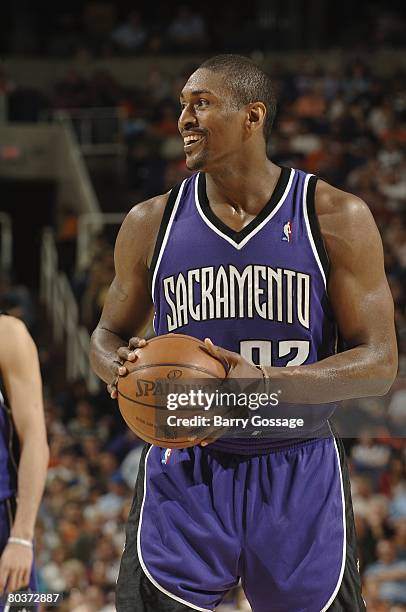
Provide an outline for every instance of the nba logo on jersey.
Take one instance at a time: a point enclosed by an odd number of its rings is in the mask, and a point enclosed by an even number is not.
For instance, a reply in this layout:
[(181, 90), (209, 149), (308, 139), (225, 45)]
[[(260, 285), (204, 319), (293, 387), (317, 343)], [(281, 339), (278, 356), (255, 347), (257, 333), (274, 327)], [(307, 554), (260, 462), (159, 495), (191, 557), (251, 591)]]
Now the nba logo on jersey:
[(292, 226), (291, 221), (288, 221), (288, 222), (284, 224), (283, 231), (284, 236), (283, 234), (282, 240), (287, 242), (290, 243), (291, 239), (292, 230)]
[(161, 460), (161, 462), (163, 465), (167, 465), (169, 461), (170, 456), (172, 452), (172, 449), (168, 449), (170, 448), (166, 449), (163, 456)]

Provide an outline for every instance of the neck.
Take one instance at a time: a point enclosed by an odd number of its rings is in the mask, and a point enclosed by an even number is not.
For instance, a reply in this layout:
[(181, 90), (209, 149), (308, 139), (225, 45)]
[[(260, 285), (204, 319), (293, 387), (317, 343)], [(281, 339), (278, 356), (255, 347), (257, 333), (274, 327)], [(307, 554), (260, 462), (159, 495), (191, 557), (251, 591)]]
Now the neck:
[(239, 159), (237, 163), (228, 161), (223, 167), (218, 166), (214, 169), (208, 169), (206, 176), (206, 184), (208, 199), (215, 204), (227, 204), (231, 206), (238, 212), (243, 211), (256, 215), (263, 207), (266, 202), (270, 199), (280, 175), (281, 169), (267, 158), (259, 160), (258, 164), (247, 155), (245, 159)]

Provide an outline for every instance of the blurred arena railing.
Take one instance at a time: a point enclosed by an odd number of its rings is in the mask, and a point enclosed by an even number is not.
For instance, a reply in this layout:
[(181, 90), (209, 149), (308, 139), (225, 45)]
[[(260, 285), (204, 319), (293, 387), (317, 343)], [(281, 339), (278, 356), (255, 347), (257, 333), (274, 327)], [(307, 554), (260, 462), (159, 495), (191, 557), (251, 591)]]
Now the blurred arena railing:
[(90, 336), (86, 328), (79, 324), (79, 310), (67, 276), (58, 270), (58, 257), (52, 229), (46, 228), (43, 233), (41, 251), (41, 272), (40, 295), (50, 317), (52, 324), (53, 339), (60, 344), (66, 342), (66, 378), (70, 383), (81, 377), (86, 381), (89, 391), (94, 392), (99, 389), (99, 381), (92, 371), (88, 357), (90, 342)]
[(84, 155), (110, 155), (121, 156), (125, 154), (126, 149), (125, 145), (122, 141), (123, 127), (126, 117), (124, 110), (120, 107), (104, 108), (92, 107), (94, 108), (82, 108), (57, 110), (52, 113), (52, 120), (58, 123), (69, 124), (75, 132), (78, 143), (81, 150)]
[(0, 270), (1, 270), (7, 273), (10, 272), (12, 263), (12, 226), (10, 216), (7, 214), (2, 212), (0, 215)]
[(87, 211), (97, 212), (100, 211), (99, 203), (85, 163), (82, 156), (79, 144), (72, 125), (70, 121), (60, 121), (61, 129), (61, 135), (63, 146), (60, 147), (59, 156), (60, 170), (58, 175), (60, 188), (60, 200), (70, 202), (75, 204), (75, 208), (79, 213)]

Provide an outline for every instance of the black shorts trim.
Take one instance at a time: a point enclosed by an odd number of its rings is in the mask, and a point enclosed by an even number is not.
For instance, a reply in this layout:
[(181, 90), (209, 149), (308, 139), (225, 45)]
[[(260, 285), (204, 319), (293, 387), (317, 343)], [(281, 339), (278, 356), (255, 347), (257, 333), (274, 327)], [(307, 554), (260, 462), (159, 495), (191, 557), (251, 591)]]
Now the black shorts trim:
[(327, 610), (330, 612), (366, 612), (366, 607), (361, 592), (361, 578), (358, 569), (358, 556), (354, 518), (352, 504), (350, 482), (344, 448), (340, 439), (335, 437), (339, 457), (342, 477), (345, 506), (346, 546), (346, 555), (343, 575), (339, 589), (332, 603)]
[(116, 587), (116, 612), (195, 612), (195, 610), (184, 605), (171, 598), (160, 590), (151, 582), (142, 569), (138, 554), (137, 537), (144, 493), (145, 461), (150, 445), (146, 445), (143, 450), (140, 462), (133, 503), (130, 511), (126, 529), (126, 541), (120, 565), (119, 574)]

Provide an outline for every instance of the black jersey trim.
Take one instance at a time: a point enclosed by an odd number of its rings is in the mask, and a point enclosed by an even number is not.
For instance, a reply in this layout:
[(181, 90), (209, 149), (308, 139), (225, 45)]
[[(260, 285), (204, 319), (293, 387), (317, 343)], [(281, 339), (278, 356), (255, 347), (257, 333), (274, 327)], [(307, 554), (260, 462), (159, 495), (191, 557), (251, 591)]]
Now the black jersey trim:
[(239, 231), (235, 231), (218, 218), (211, 208), (207, 195), (206, 184), (206, 177), (205, 173), (201, 173), (198, 178), (198, 193), (200, 205), (203, 213), (210, 222), (223, 234), (229, 237), (238, 245), (259, 226), (274, 209), (280, 201), (289, 181), (291, 174), (291, 169), (286, 167), (282, 167), (280, 175), (270, 199), (260, 212), (249, 224)]
[(318, 176), (311, 176), (308, 183), (307, 192), (306, 205), (310, 227), (316, 249), (327, 280), (329, 272), (330, 265), (328, 256), (322, 236), (319, 223), (316, 212), (315, 203), (315, 195), (316, 185), (318, 180)]
[(169, 194), (158, 233), (150, 266), (148, 273), (148, 283), (150, 292), (152, 293), (152, 286), (154, 273), (166, 232), (178, 195), (183, 183), (183, 181), (173, 187)]

